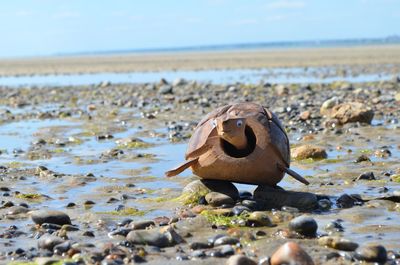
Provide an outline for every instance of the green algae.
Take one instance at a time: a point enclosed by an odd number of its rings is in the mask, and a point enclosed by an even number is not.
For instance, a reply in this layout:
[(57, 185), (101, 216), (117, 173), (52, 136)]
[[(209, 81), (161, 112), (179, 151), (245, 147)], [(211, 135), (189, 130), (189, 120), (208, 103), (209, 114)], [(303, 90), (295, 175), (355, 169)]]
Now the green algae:
[(239, 227), (240, 223), (244, 223), (248, 221), (249, 214), (245, 212), (241, 213), (243, 214), (231, 216), (226, 216), (219, 214), (213, 213), (212, 211), (208, 210), (204, 210), (199, 214), (205, 217), (208, 221), (214, 225), (218, 226), (235, 227)]
[(28, 200), (38, 201), (43, 199), (43, 196), (40, 194), (31, 193), (27, 193), (25, 194), (21, 193), (16, 195), (16, 198)]

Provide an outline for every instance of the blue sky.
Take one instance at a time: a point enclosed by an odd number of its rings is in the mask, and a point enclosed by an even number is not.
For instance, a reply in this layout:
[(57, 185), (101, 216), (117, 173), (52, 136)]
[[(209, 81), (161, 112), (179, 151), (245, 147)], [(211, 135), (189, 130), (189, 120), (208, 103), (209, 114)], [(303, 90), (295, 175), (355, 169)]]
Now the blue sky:
[(400, 34), (400, 0), (271, 0), (267, 1), (249, 0), (123, 0), (106, 1), (97, 0), (11, 0), (0, 2), (0, 57), (49, 55), (60, 53), (69, 53), (87, 51), (98, 51), (195, 46), (202, 45), (307, 40), (341, 39), (345, 38), (384, 37), (390, 35)]

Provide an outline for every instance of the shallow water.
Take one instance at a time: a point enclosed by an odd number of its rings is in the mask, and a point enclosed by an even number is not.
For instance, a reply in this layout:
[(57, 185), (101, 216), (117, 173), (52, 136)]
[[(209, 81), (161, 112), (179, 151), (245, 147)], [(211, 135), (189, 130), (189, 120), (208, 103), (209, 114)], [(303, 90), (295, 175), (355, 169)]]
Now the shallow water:
[(271, 68), (269, 69), (265, 68), (263, 69), (239, 69), (217, 70), (181, 71), (145, 72), (117, 73), (76, 74), (66, 75), (43, 75), (8, 77), (0, 77), (0, 86), (20, 87), (21, 86), (70, 86), (98, 84), (105, 81), (115, 84), (126, 83), (147, 83), (158, 82), (162, 77), (170, 82), (178, 78), (204, 83), (225, 84), (232, 84), (238, 82), (250, 83), (254, 84), (262, 82), (277, 83), (328, 83), (336, 81), (359, 82), (369, 82), (381, 80), (389, 80), (392, 76), (388, 74), (364, 73), (353, 75), (337, 76), (328, 68), (315, 68)]

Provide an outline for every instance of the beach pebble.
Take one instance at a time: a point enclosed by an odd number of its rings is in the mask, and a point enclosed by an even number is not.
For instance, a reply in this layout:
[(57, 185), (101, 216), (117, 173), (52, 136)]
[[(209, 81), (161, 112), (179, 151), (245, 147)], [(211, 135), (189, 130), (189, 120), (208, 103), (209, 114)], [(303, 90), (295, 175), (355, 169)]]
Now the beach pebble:
[(340, 195), (336, 202), (337, 206), (340, 208), (350, 208), (356, 205), (360, 205), (362, 204), (362, 200), (357, 196), (353, 194), (352, 195), (346, 194)]
[(35, 258), (35, 264), (38, 265), (48, 265), (52, 264), (57, 263), (61, 260), (60, 259), (53, 257), (39, 257)]
[(318, 208), (317, 200), (317, 196), (312, 193), (302, 192), (286, 191), (282, 189), (276, 189), (271, 187), (259, 185), (254, 192), (254, 197), (257, 201), (258, 204), (263, 204), (259, 206), (267, 210), (270, 209), (280, 209), (284, 206), (294, 207), (300, 210), (309, 210)]
[(273, 226), (271, 219), (269, 217), (266, 212), (260, 211), (256, 211), (251, 213), (247, 219), (248, 225), (251, 226), (259, 227), (264, 226), (269, 226), (269, 227)]
[(327, 158), (327, 153), (325, 149), (320, 147), (307, 144), (308, 145), (302, 145), (295, 148), (291, 151), (291, 155), (293, 159), (301, 160), (306, 159), (322, 159)]
[(355, 257), (356, 259), (369, 262), (385, 263), (387, 259), (387, 253), (386, 249), (382, 246), (380, 245), (376, 245), (371, 244), (367, 245), (364, 245), (360, 247), (356, 250)]
[(226, 265), (257, 265), (257, 263), (251, 259), (242, 254), (237, 254), (232, 256), (227, 260)]
[(374, 173), (372, 172), (366, 172), (364, 173), (363, 173), (356, 178), (357, 182), (359, 180), (374, 180), (376, 179)]
[(224, 194), (228, 196), (234, 200), (236, 200), (239, 198), (239, 194), (238, 190), (235, 185), (234, 185), (230, 182), (226, 181), (212, 180), (195, 180), (184, 187), (182, 193), (199, 194), (197, 193), (206, 194), (212, 192), (218, 192)]
[(30, 211), (28, 208), (21, 206), (12, 206), (7, 209), (6, 215), (13, 215), (24, 214)]
[(175, 79), (172, 83), (172, 86), (176, 87), (177, 86), (182, 86), (188, 83), (187, 82), (185, 79), (181, 78), (179, 78)]
[(55, 210), (38, 210), (36, 211), (32, 211), (31, 213), (31, 217), (32, 219), (35, 223), (40, 225), (44, 223), (59, 224), (57, 225), (71, 224), (71, 221), (69, 216), (63, 212)]
[(333, 97), (323, 102), (320, 109), (320, 113), (323, 115), (325, 115), (329, 113), (330, 109), (332, 109), (334, 106), (339, 104), (339, 99), (337, 97)]
[(173, 94), (173, 87), (170, 85), (163, 85), (159, 88), (158, 92), (163, 95), (168, 94)]
[(235, 254), (235, 252), (234, 248), (230, 245), (223, 245), (220, 250), (220, 252), (221, 252), (223, 256), (230, 256), (234, 254)]
[(214, 241), (214, 246), (227, 245), (225, 244), (234, 245), (240, 242), (239, 241), (237, 238), (230, 237), (228, 236), (224, 236), (219, 238)]
[(71, 247), (71, 243), (68, 241), (66, 241), (62, 243), (54, 246), (53, 251), (55, 254), (60, 255), (67, 252)]
[(38, 239), (38, 248), (45, 249), (52, 251), (54, 247), (63, 243), (64, 243), (64, 240), (61, 238), (57, 236), (49, 235), (44, 235)]
[(318, 239), (318, 243), (323, 246), (325, 246), (339, 250), (348, 251), (353, 251), (358, 248), (358, 244), (356, 243), (341, 237), (333, 236), (325, 236)]
[(289, 228), (290, 230), (298, 233), (304, 236), (311, 237), (315, 237), (318, 227), (317, 223), (312, 217), (304, 216), (300, 216), (293, 219), (289, 222)]
[(126, 239), (130, 242), (134, 244), (145, 245), (149, 245), (158, 247), (162, 248), (164, 247), (173, 246), (184, 241), (179, 234), (177, 234), (175, 230), (170, 227), (164, 231), (161, 231), (157, 229), (143, 230), (136, 230), (132, 231), (127, 234)]
[(237, 216), (238, 215), (243, 214), (241, 213), (246, 212), (250, 213), (251, 211), (248, 207), (240, 205), (237, 205), (233, 207), (232, 210), (233, 214)]
[(338, 120), (340, 124), (344, 124), (348, 123), (357, 122), (370, 124), (374, 116), (374, 113), (372, 109), (364, 104), (359, 102), (351, 102), (347, 103), (343, 103), (335, 106), (330, 110), (329, 117)]
[(272, 254), (270, 262), (271, 265), (297, 264), (306, 265), (314, 265), (314, 263), (312, 259), (297, 243), (293, 242), (287, 242)]
[(138, 230), (145, 229), (152, 226), (156, 226), (155, 225), (154, 221), (150, 220), (146, 220), (142, 221), (130, 222), (129, 227), (134, 230)]
[(208, 204), (214, 207), (218, 207), (225, 204), (232, 205), (234, 204), (234, 200), (230, 197), (222, 193), (216, 192), (209, 192), (205, 197), (206, 200)]

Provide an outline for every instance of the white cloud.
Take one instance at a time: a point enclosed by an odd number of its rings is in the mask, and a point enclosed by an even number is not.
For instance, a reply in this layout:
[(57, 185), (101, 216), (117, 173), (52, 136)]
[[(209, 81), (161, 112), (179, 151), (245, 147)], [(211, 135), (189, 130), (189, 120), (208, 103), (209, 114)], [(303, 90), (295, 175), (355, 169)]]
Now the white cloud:
[(266, 7), (269, 9), (297, 9), (305, 7), (306, 3), (302, 1), (290, 0), (279, 0), (267, 4)]

